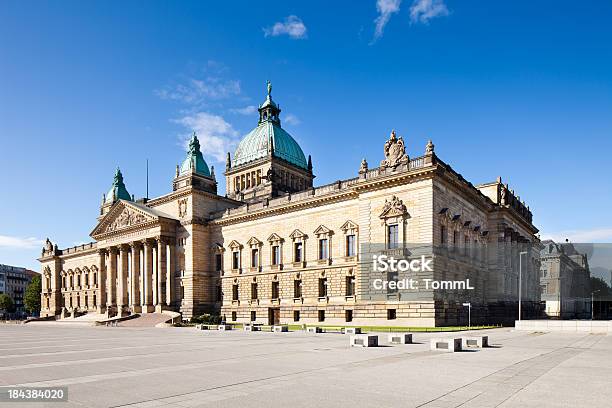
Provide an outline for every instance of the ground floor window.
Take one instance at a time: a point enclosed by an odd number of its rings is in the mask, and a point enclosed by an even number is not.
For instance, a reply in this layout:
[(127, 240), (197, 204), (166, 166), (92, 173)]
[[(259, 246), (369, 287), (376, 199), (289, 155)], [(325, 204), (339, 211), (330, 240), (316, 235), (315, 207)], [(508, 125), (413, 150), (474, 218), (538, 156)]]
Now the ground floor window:
[(251, 311), (251, 313), (250, 320), (254, 322), (255, 320), (256, 322), (256, 311)]
[(319, 310), (318, 313), (318, 321), (321, 322), (325, 321), (325, 310)]
[(395, 320), (396, 318), (396, 309), (388, 309), (387, 312), (387, 319), (390, 320)]
[(235, 312), (232, 312), (232, 321), (236, 321), (237, 319), (237, 312), (233, 311)]
[(300, 320), (300, 312), (299, 310), (295, 310), (293, 313), (293, 320), (297, 322), (298, 321)]
[(351, 310), (346, 310), (345, 313), (345, 318), (346, 322), (352, 322), (353, 318), (353, 311)]

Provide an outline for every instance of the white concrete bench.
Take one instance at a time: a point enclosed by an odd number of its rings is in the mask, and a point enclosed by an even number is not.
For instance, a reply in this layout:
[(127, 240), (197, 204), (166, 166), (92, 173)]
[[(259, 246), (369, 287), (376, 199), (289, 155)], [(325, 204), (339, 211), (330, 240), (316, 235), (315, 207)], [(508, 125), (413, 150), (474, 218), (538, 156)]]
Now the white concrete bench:
[(220, 324), (217, 329), (220, 331), (225, 331), (232, 330), (232, 326), (230, 325), (226, 325)]
[(361, 328), (353, 327), (348, 327), (343, 329), (344, 334), (348, 334), (352, 335), (361, 334)]
[(277, 326), (273, 326), (273, 332), (288, 332), (288, 326), (282, 325), (275, 325)]
[(474, 347), (480, 347), (478, 348), (488, 347), (488, 336), (475, 336), (471, 337), (466, 337), (462, 338), (462, 346), (463, 348)]
[(410, 333), (390, 333), (388, 336), (388, 343), (393, 344), (411, 344), (412, 342), (412, 334)]
[(256, 331), (260, 331), (261, 329), (261, 327), (260, 326), (252, 325), (244, 325), (243, 328), (244, 331), (248, 331), (251, 332)]
[(356, 334), (358, 335), (350, 335), (350, 347), (378, 347), (378, 335)]
[(462, 350), (462, 338), (432, 338), (430, 344), (430, 348), (432, 351), (455, 352)]
[(321, 327), (307, 327), (306, 332), (309, 333), (322, 333), (323, 331)]

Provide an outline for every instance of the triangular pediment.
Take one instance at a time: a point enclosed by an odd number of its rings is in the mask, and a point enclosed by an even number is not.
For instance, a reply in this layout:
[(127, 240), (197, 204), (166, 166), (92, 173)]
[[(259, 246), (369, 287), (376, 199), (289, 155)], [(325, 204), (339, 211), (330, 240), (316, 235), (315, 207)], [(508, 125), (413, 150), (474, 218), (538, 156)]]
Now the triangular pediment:
[(145, 207), (140, 206), (124, 200), (119, 200), (113, 207), (100, 221), (90, 235), (94, 238), (100, 235), (128, 229), (137, 226), (154, 222), (159, 222), (160, 216), (156, 212)]
[(256, 237), (251, 237), (247, 242), (248, 245), (251, 246), (258, 246), (262, 244)]
[(390, 200), (386, 200), (384, 205), (383, 210), (379, 217), (382, 218), (401, 217), (407, 214), (407, 209), (403, 202), (394, 195)]
[(270, 242), (278, 242), (283, 241), (283, 238), (278, 235), (279, 234), (273, 233), (266, 239)]
[(303, 232), (298, 229), (297, 229), (293, 231), (291, 235), (290, 233), (290, 238), (294, 239), (301, 238), (305, 238), (306, 236)]
[(242, 246), (238, 241), (234, 240), (232, 240), (229, 245), (230, 248), (233, 249), (241, 249), (242, 247)]
[(314, 234), (318, 236), (319, 235), (331, 234), (332, 231), (330, 229), (323, 225), (320, 225), (314, 232)]
[(357, 231), (358, 229), (358, 228), (357, 224), (350, 220), (348, 220), (340, 227), (342, 231), (346, 232), (349, 231)]

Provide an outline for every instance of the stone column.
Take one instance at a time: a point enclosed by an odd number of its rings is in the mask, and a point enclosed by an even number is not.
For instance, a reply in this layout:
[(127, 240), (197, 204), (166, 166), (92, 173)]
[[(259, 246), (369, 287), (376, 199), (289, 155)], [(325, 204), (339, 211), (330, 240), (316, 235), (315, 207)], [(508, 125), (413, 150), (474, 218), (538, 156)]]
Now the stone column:
[(107, 252), (106, 249), (100, 249), (98, 252), (99, 257), (98, 261), (98, 265), (97, 282), (99, 294), (98, 299), (98, 305), (97, 309), (98, 313), (103, 313), (106, 308), (106, 256)]
[(164, 301), (163, 293), (164, 279), (167, 273), (166, 246), (167, 245), (165, 237), (157, 237), (157, 261), (156, 280), (157, 288), (156, 292), (157, 294), (155, 306), (156, 306), (156, 312), (161, 312)]
[(167, 272), (166, 281), (166, 306), (172, 306), (174, 295), (175, 297), (175, 273), (176, 269), (175, 248), (175, 241), (171, 240), (169, 244), (169, 267)]
[(131, 296), (131, 310), (133, 313), (137, 313), (141, 312), (140, 301), (140, 253), (141, 243), (137, 242), (130, 243), (132, 256), (130, 284)]
[(153, 270), (153, 261), (152, 246), (151, 242), (147, 240), (143, 240), (144, 258), (143, 267), (144, 265), (143, 281), (144, 303), (141, 310), (145, 313), (151, 312), (153, 310), (152, 303), (152, 282), (151, 282)]
[(116, 280), (117, 274), (117, 253), (118, 251), (116, 247), (109, 247), (109, 262), (108, 287), (108, 294), (107, 298), (108, 300), (107, 305), (112, 307), (116, 306), (117, 284)]
[(117, 307), (119, 316), (123, 316), (124, 311), (127, 306), (128, 302), (127, 295), (127, 288), (128, 260), (128, 246), (124, 245), (120, 245), (120, 262), (118, 267), (117, 290)]

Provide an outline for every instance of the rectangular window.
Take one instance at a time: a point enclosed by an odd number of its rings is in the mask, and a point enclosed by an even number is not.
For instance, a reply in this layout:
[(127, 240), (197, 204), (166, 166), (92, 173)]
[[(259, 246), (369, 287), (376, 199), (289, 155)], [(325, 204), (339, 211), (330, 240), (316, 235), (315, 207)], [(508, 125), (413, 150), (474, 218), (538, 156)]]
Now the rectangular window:
[(353, 311), (351, 310), (346, 310), (345, 313), (345, 321), (348, 322), (352, 322), (353, 318)]
[(294, 298), (301, 298), (302, 296), (302, 281), (300, 280), (294, 280)]
[(232, 269), (237, 270), (235, 269), (239, 269), (240, 265), (240, 255), (239, 251), (235, 251), (233, 252), (232, 253)]
[(272, 299), (279, 299), (279, 282), (275, 281), (276, 282), (272, 282)]
[(236, 321), (237, 319), (237, 312), (233, 311), (235, 312), (232, 312), (231, 317), (232, 317), (232, 321)]
[(275, 245), (273, 246), (272, 247), (272, 265), (279, 265), (280, 263), (280, 249), (279, 245)]
[(458, 231), (453, 231), (453, 245), (456, 246), (459, 244), (458, 239), (459, 241)]
[(395, 320), (396, 318), (396, 309), (388, 309), (387, 312), (387, 320)]
[(328, 239), (320, 239), (319, 242), (319, 259), (322, 260), (327, 259), (329, 258), (328, 253)]
[(215, 270), (218, 272), (222, 271), (222, 254), (216, 254), (215, 257)]
[(353, 276), (347, 276), (346, 279), (346, 296), (354, 296), (355, 294), (355, 277)]
[(300, 312), (299, 310), (295, 310), (294, 312), (293, 310), (293, 320), (297, 322), (298, 321), (300, 320)]
[(355, 235), (347, 235), (346, 238), (346, 256), (350, 257), (355, 256)]
[(440, 241), (442, 245), (446, 244), (447, 242), (447, 231), (445, 226), (443, 224), (440, 228)]
[(232, 300), (237, 301), (239, 298), (239, 289), (238, 284), (233, 284), (232, 289)]
[(398, 248), (398, 236), (399, 228), (397, 224), (392, 224), (394, 225), (388, 225), (387, 228), (387, 239), (388, 249), (394, 249)]
[(319, 310), (318, 313), (318, 321), (320, 322), (324, 322), (325, 320), (325, 310)]
[(302, 242), (296, 242), (294, 245), (294, 262), (302, 262), (303, 254), (303, 246)]
[(250, 320), (251, 322), (255, 322), (256, 320), (256, 311), (251, 311), (250, 314)]
[(251, 251), (251, 267), (257, 267), (259, 263), (259, 250), (255, 248), (254, 247)]
[(467, 256), (469, 252), (470, 245), (469, 238), (466, 234), (464, 237), (464, 255)]
[(258, 298), (257, 287), (257, 283), (252, 283), (251, 286), (251, 298), (252, 300), (256, 300)]
[(319, 278), (319, 287), (318, 289), (319, 297), (326, 297), (327, 295), (327, 278)]
[(222, 300), (222, 288), (219, 284), (217, 287), (216, 285), (216, 302), (221, 302)]

